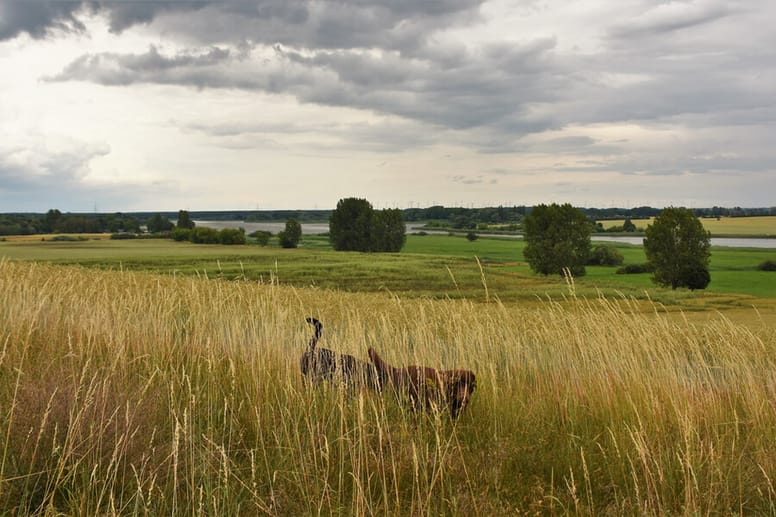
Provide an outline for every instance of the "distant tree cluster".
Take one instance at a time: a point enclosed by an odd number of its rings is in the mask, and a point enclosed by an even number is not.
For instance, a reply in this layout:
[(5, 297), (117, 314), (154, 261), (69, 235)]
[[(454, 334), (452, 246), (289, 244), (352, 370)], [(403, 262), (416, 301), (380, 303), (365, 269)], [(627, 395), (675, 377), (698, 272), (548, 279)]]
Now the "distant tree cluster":
[(197, 244), (210, 244), (237, 245), (246, 243), (245, 229), (225, 228), (221, 230), (205, 227), (197, 227), (187, 211), (181, 209), (178, 214), (177, 223), (169, 230), (165, 230), (170, 232), (170, 237), (177, 241), (188, 241)]
[(51, 209), (45, 214), (6, 214), (0, 215), (0, 235), (23, 235), (61, 233), (104, 233), (127, 232), (138, 232), (143, 220), (137, 216), (118, 213), (112, 214), (75, 214), (63, 213), (57, 209)]
[(225, 245), (246, 244), (245, 231), (241, 228), (237, 229), (231, 228), (226, 228), (221, 230), (205, 227), (196, 227), (192, 229), (182, 228), (175, 227), (170, 233), (171, 238), (177, 241), (188, 241), (197, 244), (221, 244)]
[(371, 204), (366, 199), (354, 198), (339, 199), (337, 207), (332, 214), (329, 221), (330, 241), (335, 250), (342, 251), (383, 252), (399, 252), (404, 245), (406, 240), (406, 229), (403, 217), (402, 211), (398, 209), (374, 210)]

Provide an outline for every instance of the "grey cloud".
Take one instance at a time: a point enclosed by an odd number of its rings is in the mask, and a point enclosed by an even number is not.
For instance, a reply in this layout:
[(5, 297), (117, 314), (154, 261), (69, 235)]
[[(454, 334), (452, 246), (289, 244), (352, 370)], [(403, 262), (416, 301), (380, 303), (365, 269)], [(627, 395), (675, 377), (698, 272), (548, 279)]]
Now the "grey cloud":
[(178, 81), (202, 87), (207, 86), (218, 86), (217, 74), (213, 73), (212, 82), (200, 74), (191, 72), (199, 69), (213, 67), (230, 60), (231, 56), (229, 49), (211, 48), (197, 54), (181, 53), (171, 57), (160, 54), (156, 47), (151, 46), (145, 54), (119, 54), (109, 53), (84, 55), (67, 65), (61, 73), (46, 80), (52, 81), (87, 80), (106, 85), (126, 85), (147, 82), (174, 83)]
[[(255, 122), (205, 124), (198, 122), (171, 121), (172, 125), (181, 129), (206, 135), (214, 139), (214, 145), (229, 148), (281, 147), (286, 136), (302, 137), (310, 136), (306, 149), (314, 148), (322, 150), (357, 150), (389, 153), (433, 145), (438, 139), (439, 135), (425, 127), (404, 122), (358, 123), (345, 123), (333, 124), (329, 122), (303, 121), (292, 123), (277, 123)], [(320, 134), (325, 134), (331, 139), (325, 144), (317, 142)]]
[(650, 2), (646, 4), (647, 8), (629, 20), (615, 24), (609, 31), (610, 36), (617, 38), (652, 37), (675, 31), (699, 26), (713, 22), (726, 16), (734, 11), (728, 4), (717, 1), (697, 1), (681, 2), (676, 1), (663, 3), (656, 3)]
[(154, 47), (140, 55), (100, 54), (83, 56), (66, 66), (62, 73), (50, 79), (58, 81), (74, 80), (91, 81), (107, 85), (126, 85), (136, 83), (180, 84), (202, 88), (234, 88), (291, 94), (302, 102), (334, 106), (348, 106), (401, 117), (447, 128), (462, 129), (485, 126), (498, 126), (517, 132), (549, 127), (552, 123), (544, 117), (530, 116), (529, 104), (549, 102), (561, 96), (564, 85), (549, 53), (553, 41), (542, 41), (522, 46), (497, 46), (478, 59), (468, 58), (460, 66), (449, 68), (426, 60), (401, 58), (397, 53), (369, 51), (287, 51), (280, 48), (273, 59), (240, 57), (226, 49), (214, 48), (168, 56), (163, 55)]
[(77, 32), (85, 30), (83, 23), (77, 17), (84, 7), (83, 2), (49, 0), (33, 1), (9, 0), (0, 0), (0, 41), (12, 38), (22, 33), (27, 33), (36, 38), (41, 38), (53, 31)]
[(337, 48), (380, 47), (406, 50), (420, 45), (430, 33), (461, 18), (475, 19), (481, 0), (394, 1), (390, 0), (330, 0), (324, 1), (302, 0), (267, 0), (252, 2), (237, 0), (153, 0), (125, 0), (121, 1), (99, 0), (40, 0), (34, 1), (0, 0), (0, 41), (26, 32), (35, 37), (43, 37), (52, 29), (67, 27), (83, 30), (84, 26), (78, 19), (80, 13), (86, 11), (102, 14), (107, 18), (112, 31), (120, 32), (136, 24), (158, 24), (160, 31), (204, 44), (235, 43), (246, 40), (266, 44), (282, 43), (306, 48)]

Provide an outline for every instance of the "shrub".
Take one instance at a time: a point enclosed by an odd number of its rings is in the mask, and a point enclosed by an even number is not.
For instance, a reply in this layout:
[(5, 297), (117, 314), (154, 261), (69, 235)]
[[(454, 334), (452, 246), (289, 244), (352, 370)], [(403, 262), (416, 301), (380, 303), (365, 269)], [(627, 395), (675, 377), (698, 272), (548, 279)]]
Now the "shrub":
[(63, 235), (57, 235), (48, 240), (55, 242), (72, 242), (87, 241), (88, 237), (81, 236)]
[(776, 261), (772, 260), (767, 260), (757, 265), (757, 269), (761, 271), (776, 271)]
[(633, 274), (650, 273), (654, 271), (654, 267), (648, 263), (643, 264), (628, 264), (621, 267), (616, 270), (616, 274)]
[(122, 240), (137, 239), (138, 237), (136, 233), (118, 232), (120, 233), (115, 233), (111, 234), (110, 239), (113, 240)]
[(189, 241), (191, 238), (191, 234), (192, 230), (188, 228), (180, 227), (175, 227), (171, 232), (171, 236), (174, 240), (179, 242), (184, 241)]
[(690, 290), (703, 289), (707, 287), (711, 280), (709, 271), (707, 267), (699, 263), (695, 263), (690, 266), (684, 271), (683, 276), (685, 284)]
[(611, 246), (601, 244), (594, 247), (588, 260), (588, 265), (611, 266), (618, 266), (622, 264), (624, 260), (623, 255), (615, 248)]
[(270, 238), (272, 237), (272, 233), (268, 231), (258, 230), (259, 231), (252, 232), (249, 236), (256, 239), (258, 245), (265, 246), (269, 243)]
[(223, 245), (237, 245), (246, 243), (245, 231), (241, 228), (237, 229), (231, 228), (226, 228), (218, 231), (218, 242)]
[(218, 231), (212, 228), (202, 227), (195, 227), (192, 231), (191, 229), (190, 238), (191, 242), (199, 244), (217, 244), (220, 240)]
[(466, 236), (467, 240), (472, 241), (474, 241), (478, 239), (478, 235), (476, 233), (472, 232), (468, 232)]

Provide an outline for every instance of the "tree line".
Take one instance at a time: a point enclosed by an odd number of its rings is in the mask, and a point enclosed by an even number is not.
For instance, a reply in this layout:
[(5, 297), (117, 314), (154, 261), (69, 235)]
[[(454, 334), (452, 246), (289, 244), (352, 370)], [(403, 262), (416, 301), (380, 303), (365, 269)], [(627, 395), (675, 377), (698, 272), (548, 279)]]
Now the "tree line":
[[(176, 212), (141, 212), (104, 214), (74, 213), (63, 213), (54, 208), (44, 214), (30, 213), (10, 213), (0, 214), (0, 235), (24, 235), (58, 233), (139, 233), (142, 227), (149, 226), (148, 232), (154, 233), (154, 229), (166, 227), (164, 221), (174, 220)], [(529, 206), (503, 206), (479, 208), (449, 207), (436, 205), (425, 208), (413, 208), (397, 209), (405, 222), (429, 221), (443, 228), (473, 230), (482, 225), (492, 224), (519, 225), (534, 208)], [(302, 210), (194, 211), (188, 212), (192, 219), (220, 221), (278, 221), (317, 222), (328, 221), (335, 211), (330, 210)], [(631, 208), (577, 208), (592, 221), (619, 219), (646, 219), (658, 216), (663, 209), (646, 206)], [(724, 207), (714, 206), (709, 208), (693, 208), (692, 213), (698, 217), (743, 217), (776, 215), (776, 207), (760, 208)], [(607, 231), (620, 231), (615, 228)], [(596, 231), (605, 231), (600, 227)]]
[[(525, 219), (524, 226), (525, 247), (524, 256), (533, 271), (544, 275), (555, 274), (582, 276), (587, 272), (585, 266), (591, 263), (605, 265), (622, 261), (614, 249), (603, 245), (591, 248), (592, 225), (584, 212), (568, 204), (541, 205), (535, 207)], [(710, 251), (710, 235), (693, 211), (686, 208), (669, 207), (661, 211), (646, 229), (643, 243), (648, 262), (645, 268), (639, 271), (651, 271), (653, 283), (675, 289), (682, 286), (691, 289), (705, 289), (711, 280), (709, 271)]]

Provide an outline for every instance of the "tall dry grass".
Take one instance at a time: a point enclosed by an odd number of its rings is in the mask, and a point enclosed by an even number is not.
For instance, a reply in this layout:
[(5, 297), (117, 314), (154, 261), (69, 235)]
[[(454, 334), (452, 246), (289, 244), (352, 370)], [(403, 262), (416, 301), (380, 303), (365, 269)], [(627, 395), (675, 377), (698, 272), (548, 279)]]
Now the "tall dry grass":
[[(268, 284), (93, 270), (0, 261), (0, 514), (243, 515), (359, 515), (668, 514), (776, 514), (776, 331), (764, 325), (747, 329), (721, 317), (701, 326), (659, 314), (644, 314), (627, 300), (587, 300), (545, 301), (531, 306), (463, 301), (403, 300), (386, 293), (357, 295)], [(353, 396), (333, 388), (308, 389), (301, 383), (298, 361), (312, 330), (303, 321), (313, 314), (325, 323), (322, 345), (366, 359), (366, 348), (373, 345), (391, 363), (471, 368), (479, 378), (472, 404), (454, 426), (445, 416), (415, 415), (394, 401), (368, 392)]]

